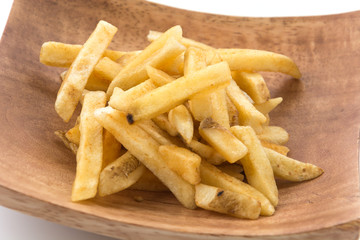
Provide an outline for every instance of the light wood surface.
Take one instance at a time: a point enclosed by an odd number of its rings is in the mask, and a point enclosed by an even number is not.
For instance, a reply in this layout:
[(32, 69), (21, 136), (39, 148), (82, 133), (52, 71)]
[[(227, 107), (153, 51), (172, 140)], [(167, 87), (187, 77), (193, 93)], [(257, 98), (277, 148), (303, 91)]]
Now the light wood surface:
[[(174, 9), (142, 1), (100, 1), (94, 0), (58, 1), (16, 0), (3, 36), (0, 47), (0, 123), (2, 131), (0, 138), (0, 204), (36, 216), (76, 228), (123, 239), (246, 239), (353, 239), (359, 236), (360, 210), (358, 145), (360, 114), (360, 12), (316, 17), (268, 18), (243, 18), (205, 14)], [(188, 210), (182, 207), (170, 193), (156, 193), (137, 191), (127, 191), (103, 198), (98, 198), (78, 204), (70, 202), (71, 186), (75, 176), (75, 158), (52, 133), (56, 130), (68, 128), (72, 125), (63, 123), (54, 110), (54, 103), (60, 83), (59, 75), (64, 69), (49, 68), (40, 64), (38, 58), (41, 45), (44, 41), (59, 41), (69, 43), (83, 43), (101, 18), (120, 28), (110, 48), (122, 50), (137, 50), (147, 46), (146, 36), (149, 29), (163, 31), (177, 23), (183, 27), (184, 36), (199, 40), (217, 47), (233, 47), (263, 49), (282, 53), (294, 59), (303, 74), (302, 80), (296, 80), (281, 74), (264, 74), (273, 97), (283, 96), (284, 101), (272, 115), (273, 122), (287, 129), (290, 134), (290, 156), (303, 161), (313, 163), (323, 168), (325, 172), (321, 177), (309, 182), (299, 183), (278, 182), (280, 200), (275, 216), (261, 218), (255, 221), (241, 220), (202, 210)], [(139, 203), (133, 199), (139, 195), (145, 200)]]

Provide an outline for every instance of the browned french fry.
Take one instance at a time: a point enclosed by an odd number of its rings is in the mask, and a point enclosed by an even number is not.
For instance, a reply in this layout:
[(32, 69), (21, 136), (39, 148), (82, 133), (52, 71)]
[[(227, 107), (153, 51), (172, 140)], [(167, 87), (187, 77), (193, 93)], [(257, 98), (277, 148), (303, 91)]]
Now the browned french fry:
[(117, 159), (117, 158), (121, 156), (121, 145), (115, 138), (111, 133), (106, 130), (104, 130), (103, 133), (103, 160), (102, 169)]
[(264, 194), (270, 201), (275, 207), (278, 203), (278, 191), (275, 180), (273, 171), (269, 160), (262, 146), (260, 141), (257, 137), (256, 134), (252, 128), (248, 126), (235, 126), (231, 128), (231, 132), (245, 144), (249, 152), (240, 160), (242, 164), (248, 183)]
[(194, 200), (195, 190), (193, 186), (184, 180), (168, 167), (158, 152), (159, 144), (144, 131), (135, 124), (133, 125), (129, 125), (126, 118), (126, 114), (111, 108), (112, 107), (107, 107), (95, 111), (95, 117), (106, 129), (114, 135), (119, 142), (161, 180), (172, 192), (179, 201), (186, 207), (192, 209), (196, 207)]
[(94, 31), (86, 42), (69, 69), (59, 90), (55, 103), (55, 110), (65, 122), (69, 121), (80, 99), (89, 77), (97, 63), (105, 51), (116, 32), (117, 28), (104, 21), (100, 21)]
[(287, 56), (271, 52), (261, 50), (245, 49), (217, 49), (217, 51), (220, 55), (223, 60), (229, 63), (230, 69), (233, 71), (244, 71), (251, 72), (264, 71), (279, 72), (287, 74), (297, 79), (301, 79), (301, 74), (298, 68), (294, 62)]
[(94, 116), (95, 110), (105, 106), (106, 100), (106, 93), (99, 91), (95, 92), (90, 92), (86, 94), (81, 113), (79, 130), (80, 128), (80, 144), (77, 152), (76, 159), (77, 160), (76, 175), (73, 185), (71, 197), (72, 201), (79, 201), (91, 198), (95, 196), (97, 192), (100, 172), (102, 167), (103, 147), (103, 128), (96, 120)]

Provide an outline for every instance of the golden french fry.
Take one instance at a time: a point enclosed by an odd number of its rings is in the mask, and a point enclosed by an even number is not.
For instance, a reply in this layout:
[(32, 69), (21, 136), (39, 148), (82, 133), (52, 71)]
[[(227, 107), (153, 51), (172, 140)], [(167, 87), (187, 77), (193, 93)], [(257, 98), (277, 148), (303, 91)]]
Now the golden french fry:
[[(181, 41), (182, 44), (188, 48), (191, 47), (195, 47), (206, 50), (208, 49), (212, 49), (213, 48), (207, 45), (191, 39), (182, 37), (180, 41)], [(148, 41), (152, 42), (154, 41), (164, 34), (164, 33), (156, 31), (150, 30), (147, 36)]]
[(266, 119), (266, 117), (255, 108), (253, 104), (249, 101), (237, 85), (235, 81), (233, 79), (230, 83), (230, 85), (226, 88), (227, 94), (238, 110), (239, 112), (239, 121), (241, 125), (255, 126), (259, 124), (265, 123)]
[(187, 149), (179, 147), (175, 145), (161, 145), (158, 150), (163, 159), (169, 167), (184, 179), (191, 184), (198, 184), (200, 181), (200, 169), (201, 157)]
[(185, 50), (181, 44), (178, 44), (178, 42), (181, 38), (182, 34), (182, 30), (180, 26), (175, 26), (166, 31), (163, 35), (153, 42), (148, 46), (130, 62), (128, 63), (114, 79), (110, 85), (107, 94), (111, 96), (114, 88), (119, 87), (126, 90), (138, 84), (147, 79), (146, 65), (150, 65), (154, 67), (159, 66), (168, 61), (175, 58), (179, 55)]
[(312, 164), (308, 163), (301, 162), (291, 158), (285, 156), (273, 150), (268, 148), (264, 148), (264, 149), (271, 164), (273, 170), (276, 177), (287, 180), (292, 181), (299, 182), (313, 179), (321, 175), (324, 171), (320, 168)]
[[(93, 73), (91, 73), (88, 79), (84, 90), (95, 91), (106, 91), (110, 83), (106, 80), (98, 77)], [(60, 76), (62, 81), (64, 81), (65, 78), (68, 71), (65, 71), (60, 74)], [(84, 91), (83, 92), (84, 94)]]
[(100, 172), (102, 167), (103, 145), (103, 127), (95, 120), (94, 113), (95, 110), (105, 106), (106, 100), (106, 93), (99, 91), (96, 92), (90, 92), (86, 94), (80, 117), (80, 144), (77, 152), (76, 159), (77, 160), (76, 175), (73, 185), (71, 197), (72, 201), (79, 201), (91, 198), (96, 196)]
[(146, 68), (147, 73), (152, 82), (158, 87), (169, 83), (175, 80), (176, 79), (172, 77), (166, 73), (158, 69), (154, 68), (149, 65), (147, 65)]
[(213, 146), (215, 150), (225, 158), (228, 162), (233, 163), (239, 160), (247, 154), (247, 149), (243, 143), (238, 139), (227, 129), (215, 122), (211, 118), (207, 118), (200, 123), (199, 132), (202, 137), (212, 146)]
[(186, 77), (180, 78), (170, 83), (160, 87), (145, 95), (133, 101), (127, 115), (129, 123), (143, 119), (150, 119), (162, 113), (166, 112), (185, 101), (187, 99), (197, 93), (204, 90), (211, 91), (215, 91), (220, 86), (228, 83), (231, 78), (227, 63), (223, 62), (208, 67), (202, 70), (196, 72)]
[(116, 59), (109, 58), (115, 61), (122, 67), (123, 67), (133, 60), (143, 51), (133, 51), (131, 52), (127, 52), (127, 53), (123, 55), (119, 58), (115, 60)]
[(206, 63), (205, 52), (198, 48), (193, 47), (189, 47), (185, 52), (184, 59), (184, 76), (186, 76), (200, 70), (205, 68), (207, 65)]
[(80, 135), (79, 124), (76, 124), (76, 125), (65, 133), (65, 137), (71, 142), (77, 145), (78, 147), (80, 143)]
[(195, 198), (196, 205), (204, 209), (226, 214), (240, 218), (255, 219), (259, 217), (261, 209), (261, 205), (259, 201), (255, 199), (244, 194), (241, 194), (237, 192), (233, 192), (229, 190), (225, 190), (215, 187), (203, 184), (199, 184), (195, 186), (196, 191)]
[(267, 51), (260, 50), (246, 49), (217, 49), (217, 51), (220, 55), (222, 59), (228, 63), (232, 71), (240, 71), (253, 72), (262, 71), (279, 72), (287, 74), (297, 79), (301, 79), (301, 74), (298, 68), (294, 62), (288, 57), (284, 55)]
[(168, 114), (166, 113), (164, 113), (157, 116), (152, 119), (155, 124), (163, 130), (167, 132), (170, 136), (177, 136), (178, 134), (177, 130), (176, 129), (170, 122), (168, 119)]
[(174, 76), (176, 75), (181, 76), (183, 75), (184, 63), (184, 53), (182, 53), (179, 55), (173, 60), (168, 61), (168, 62), (161, 66), (158, 66), (158, 68), (170, 75)]
[(69, 69), (64, 80), (61, 85), (55, 103), (55, 110), (65, 122), (69, 121), (81, 97), (82, 92), (84, 89), (88, 79), (94, 68), (112, 39), (117, 30), (117, 28), (104, 21), (100, 21), (94, 31), (86, 42)]
[(230, 128), (232, 126), (239, 125), (239, 112), (234, 104), (228, 96), (227, 94), (226, 97), (227, 108), (228, 112)]
[(247, 93), (250, 97), (255, 103), (256, 104), (261, 104), (266, 102), (270, 97), (270, 93), (268, 88), (262, 75), (258, 73), (243, 72), (237, 71), (233, 71), (232, 73), (232, 77), (240, 88)]
[(169, 191), (169, 189), (154, 175), (151, 171), (146, 168), (143, 174), (137, 182), (129, 187), (128, 189), (136, 190), (151, 191), (161, 192), (165, 191)]
[(77, 153), (78, 149), (78, 145), (77, 145), (69, 140), (65, 135), (67, 134), (63, 131), (62, 131), (59, 130), (54, 132), (56, 136), (57, 136), (61, 139), (65, 146), (69, 149), (75, 154)]
[(260, 134), (258, 134), (258, 138), (261, 140), (273, 143), (280, 145), (283, 145), (287, 143), (289, 139), (289, 135), (286, 130), (278, 126), (263, 126), (263, 132)]
[(230, 125), (228, 112), (226, 98), (226, 92), (225, 88), (220, 90), (216, 91), (211, 94), (212, 112), (211, 118), (222, 126), (228, 129), (230, 129)]
[(276, 97), (278, 98), (273, 98), (261, 104), (254, 104), (255, 108), (259, 111), (264, 114), (264, 115), (269, 113), (281, 103), (283, 99), (282, 97)]
[(195, 192), (194, 186), (193, 186), (184, 180), (168, 167), (158, 152), (159, 144), (137, 125), (129, 125), (125, 113), (116, 110), (109, 107), (96, 110), (95, 112), (95, 116), (102, 126), (114, 135), (119, 142), (133, 155), (140, 161), (162, 181), (185, 207), (192, 209), (196, 207), (194, 200)]
[[(83, 46), (79, 45), (67, 44), (59, 42), (55, 42), (49, 41), (51, 42), (45, 42), (42, 46), (40, 52), (40, 62), (44, 64), (49, 66), (60, 67), (64, 67), (69, 68), (79, 53)], [(110, 50), (106, 49), (103, 56), (109, 58), (114, 61), (125, 55), (132, 55), (134, 52), (126, 52)]]
[(223, 172), (217, 168), (206, 161), (202, 161), (200, 167), (201, 182), (205, 184), (217, 187), (223, 189), (228, 190), (246, 195), (253, 198), (257, 200), (261, 203), (261, 210), (260, 214), (266, 216), (272, 215), (275, 211), (274, 207), (266, 197), (260, 192), (253, 187)]
[(97, 64), (94, 69), (94, 74), (98, 77), (105, 80), (110, 84), (110, 83), (116, 76), (121, 70), (123, 67), (123, 66), (107, 57), (103, 57)]
[(121, 156), (114, 161), (107, 165), (105, 167), (101, 172), (99, 182), (99, 196), (106, 196), (126, 189), (130, 186), (137, 182), (143, 174), (145, 170), (144, 165), (132, 155), (128, 152), (127, 152)]
[(127, 111), (129, 110), (129, 106), (131, 105), (133, 101), (146, 94), (155, 89), (156, 87), (153, 82), (154, 81), (148, 80), (147, 80), (135, 86), (125, 91), (124, 91), (120, 88), (116, 87), (113, 92), (112, 96), (111, 96), (109, 101), (109, 105), (114, 108), (121, 111)]
[(209, 146), (198, 141), (193, 139), (188, 145), (188, 149), (189, 148), (194, 152), (201, 156), (201, 157), (205, 159), (209, 162), (214, 165), (218, 165), (226, 161), (223, 157), (210, 146)]
[(247, 146), (248, 152), (244, 157), (240, 160), (244, 169), (245, 175), (247, 180), (249, 184), (261, 192), (269, 199), (273, 206), (277, 206), (278, 202), (278, 191), (275, 180), (273, 171), (269, 160), (262, 146), (260, 141), (257, 137), (256, 134), (252, 128), (248, 126), (235, 126), (231, 128), (231, 132)]
[(102, 169), (109, 164), (114, 161), (119, 157), (121, 156), (121, 145), (115, 138), (111, 133), (106, 130), (104, 130), (103, 133), (103, 162)]
[(186, 143), (190, 143), (193, 137), (194, 129), (193, 121), (191, 115), (187, 109), (184, 105), (180, 105), (170, 110), (168, 114), (168, 118), (171, 124), (175, 127), (177, 131), (184, 140)]
[(276, 144), (262, 140), (261, 139), (261, 143), (263, 147), (271, 149), (283, 155), (287, 156), (288, 152), (290, 151), (288, 147)]
[(242, 181), (244, 180), (244, 175), (242, 174), (243, 170), (243, 169), (242, 165), (236, 164), (230, 164), (226, 162), (217, 166), (217, 168), (224, 172), (225, 173), (229, 175)]

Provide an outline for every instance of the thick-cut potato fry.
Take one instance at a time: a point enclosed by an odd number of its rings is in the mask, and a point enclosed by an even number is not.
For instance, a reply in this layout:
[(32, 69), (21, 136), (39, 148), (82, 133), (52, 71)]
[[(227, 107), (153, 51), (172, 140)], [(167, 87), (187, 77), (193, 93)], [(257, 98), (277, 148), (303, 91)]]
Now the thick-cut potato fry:
[(281, 103), (283, 99), (282, 97), (276, 97), (278, 98), (273, 98), (261, 104), (254, 104), (255, 108), (259, 111), (265, 115), (269, 113)]
[(97, 64), (94, 69), (94, 74), (98, 77), (107, 81), (110, 83), (116, 76), (121, 70), (123, 67), (118, 63), (114, 61), (107, 57), (103, 57)]
[(260, 134), (258, 134), (258, 138), (261, 140), (273, 143), (280, 145), (283, 145), (287, 143), (289, 139), (289, 135), (286, 130), (278, 126), (263, 126), (263, 132)]
[(102, 169), (109, 164), (117, 159), (117, 158), (121, 156), (121, 145), (116, 139), (109, 131), (105, 130), (103, 132), (103, 162)]
[(175, 145), (161, 145), (158, 150), (163, 159), (169, 167), (184, 179), (190, 183), (194, 185), (200, 183), (200, 169), (201, 157), (187, 149), (179, 147)]
[(271, 149), (283, 155), (287, 156), (288, 152), (290, 151), (288, 147), (276, 144), (262, 140), (260, 140), (263, 147)]
[(177, 130), (176, 129), (170, 122), (168, 119), (168, 114), (166, 113), (164, 113), (157, 116), (152, 119), (155, 124), (163, 130), (167, 132), (170, 136), (177, 136), (178, 134)]
[(137, 99), (132, 103), (127, 115), (129, 123), (143, 119), (150, 119), (162, 113), (166, 112), (185, 101), (188, 98), (201, 91), (213, 91), (218, 90), (218, 87), (229, 82), (231, 78), (230, 72), (226, 63), (225, 62), (221, 62), (189, 75), (189, 76), (180, 78), (172, 82), (154, 90), (144, 96)]
[(147, 73), (152, 82), (158, 87), (162, 86), (171, 82), (175, 80), (176, 79), (172, 77), (166, 73), (158, 69), (154, 68), (149, 65), (145, 67), (147, 68), (146, 69)]
[[(85, 89), (85, 90), (94, 91), (106, 91), (110, 83), (110, 82), (104, 79), (97, 77), (93, 72), (89, 77), (86, 84)], [(60, 74), (60, 77), (63, 82), (65, 78), (68, 71), (65, 71)]]
[(135, 86), (125, 91), (124, 91), (120, 88), (116, 87), (109, 101), (109, 105), (114, 108), (121, 111), (128, 111), (129, 107), (133, 101), (142, 96), (148, 93), (156, 88), (155, 84), (151, 80), (147, 80)]
[(301, 162), (283, 155), (273, 150), (268, 148), (264, 148), (270, 162), (273, 170), (276, 177), (287, 180), (292, 181), (299, 182), (313, 179), (321, 175), (324, 171), (320, 168), (312, 164), (308, 163)]
[[(195, 47), (206, 50), (208, 49), (212, 49), (213, 48), (207, 45), (191, 39), (182, 37), (181, 40), (180, 40), (183, 45), (187, 47)], [(154, 41), (164, 34), (164, 33), (156, 31), (154, 31), (150, 30), (147, 36), (148, 41), (152, 42)]]
[(240, 218), (252, 219), (256, 219), (259, 217), (261, 209), (261, 205), (259, 201), (246, 195), (237, 192), (233, 192), (229, 190), (225, 190), (215, 187), (203, 184), (199, 184), (195, 186), (196, 191), (195, 198), (196, 205), (201, 208), (217, 212), (226, 214)]
[(265, 196), (260, 192), (253, 187), (223, 172), (217, 168), (206, 161), (202, 161), (200, 167), (201, 182), (205, 184), (228, 190), (246, 195), (253, 198), (257, 200), (261, 203), (261, 210), (260, 214), (266, 216), (270, 216), (275, 212), (275, 208)]
[(105, 196), (124, 190), (138, 181), (144, 172), (145, 168), (143, 164), (133, 156), (130, 152), (127, 152), (121, 156), (111, 163), (109, 164), (101, 171), (99, 183), (99, 196)]
[(170, 110), (168, 114), (168, 118), (170, 122), (176, 129), (185, 142), (188, 144), (190, 143), (193, 137), (194, 129), (193, 121), (191, 115), (187, 109), (184, 105), (180, 105)]
[(136, 190), (151, 191), (160, 192), (169, 191), (169, 189), (154, 175), (151, 171), (146, 168), (143, 174), (137, 182), (129, 187), (128, 189)]
[(241, 125), (256, 126), (256, 125), (264, 123), (266, 121), (266, 117), (255, 108), (253, 104), (249, 101), (237, 85), (235, 81), (233, 79), (230, 83), (230, 85), (226, 88), (227, 94), (238, 110), (239, 112), (239, 121)]
[(59, 130), (54, 132), (56, 136), (57, 136), (61, 139), (65, 146), (69, 149), (75, 154), (77, 153), (78, 149), (78, 145), (77, 145), (69, 140), (66, 136), (66, 133), (63, 131), (62, 131)]
[(243, 143), (238, 139), (227, 129), (215, 122), (211, 118), (207, 118), (200, 123), (199, 132), (202, 137), (212, 146), (213, 146), (215, 150), (225, 158), (228, 162), (233, 163), (239, 160), (247, 154), (247, 149)]
[(179, 54), (174, 60), (170, 60), (170, 61), (161, 66), (159, 66), (160, 69), (170, 75), (175, 76), (181, 76), (183, 75), (184, 63), (184, 53)]
[(136, 58), (142, 51), (140, 50), (141, 51), (137, 51), (127, 52), (127, 53), (123, 55), (119, 58), (115, 60), (111, 58), (109, 58), (115, 61), (119, 64), (120, 64), (121, 67), (123, 67)]
[(221, 164), (217, 166), (215, 166), (225, 173), (242, 181), (244, 180), (244, 175), (242, 174), (243, 170), (243, 169), (242, 165), (236, 164), (230, 164), (226, 162)]
[[(79, 53), (83, 46), (79, 45), (67, 44), (59, 42), (55, 42), (49, 41), (51, 42), (45, 42), (42, 46), (40, 52), (40, 62), (44, 64), (49, 66), (60, 67), (64, 67), (69, 68)], [(123, 56), (130, 56), (134, 54), (134, 52), (126, 52), (110, 50), (106, 49), (103, 56), (109, 58), (114, 61), (118, 59)]]
[(212, 112), (211, 118), (222, 126), (228, 129), (230, 129), (230, 125), (228, 112), (226, 98), (226, 92), (225, 88), (220, 90), (216, 91), (211, 94)]
[(227, 94), (226, 97), (227, 108), (228, 112), (230, 128), (232, 126), (239, 125), (239, 112), (234, 104), (228, 96)]
[(209, 146), (198, 141), (193, 139), (188, 145), (188, 149), (189, 148), (194, 152), (201, 156), (201, 157), (205, 159), (209, 162), (214, 165), (218, 165), (226, 161), (223, 157), (210, 146)]
[(80, 135), (79, 124), (76, 124), (73, 128), (69, 129), (66, 133), (65, 136), (69, 141), (77, 145), (78, 147), (80, 143)]
[(94, 31), (86, 42), (69, 69), (59, 90), (55, 103), (55, 110), (65, 122), (69, 121), (81, 97), (82, 92), (86, 85), (87, 81), (95, 66), (105, 51), (117, 30), (117, 28), (104, 21), (100, 21)]
[(168, 167), (158, 152), (159, 144), (143, 130), (135, 124), (133, 125), (129, 125), (125, 113), (116, 110), (109, 107), (96, 110), (95, 112), (95, 116), (102, 126), (114, 135), (119, 142), (133, 155), (139, 160), (163, 182), (171, 191), (180, 202), (186, 207), (192, 209), (196, 207), (194, 200), (195, 192), (194, 186), (193, 186), (184, 180)]
[(76, 176), (73, 184), (71, 200), (74, 201), (79, 201), (91, 198), (96, 195), (99, 179), (100, 172), (102, 167), (103, 147), (103, 128), (96, 120), (94, 116), (94, 111), (105, 106), (106, 102), (106, 93), (99, 91), (95, 92), (88, 92), (85, 96), (80, 118), (80, 143), (76, 158), (77, 159)]
[(261, 74), (257, 73), (242, 72), (238, 71), (233, 71), (232, 73), (232, 77), (240, 88), (248, 94), (255, 103), (256, 104), (261, 104), (266, 102), (270, 97), (270, 93), (265, 81)]
[(298, 68), (292, 59), (284, 55), (267, 51), (260, 50), (246, 49), (217, 49), (217, 51), (220, 55), (222, 59), (228, 63), (232, 71), (242, 71), (253, 72), (262, 71), (279, 72), (287, 74), (297, 79), (301, 79), (301, 74)]
[(184, 76), (186, 76), (200, 70), (205, 68), (207, 65), (206, 63), (205, 52), (198, 48), (193, 47), (189, 47), (185, 52), (184, 59)]
[(180, 26), (175, 26), (166, 31), (163, 35), (153, 42), (148, 46), (138, 55), (122, 69), (120, 73), (116, 76), (110, 85), (107, 94), (111, 96), (114, 88), (119, 87), (126, 90), (138, 84), (147, 79), (146, 66), (148, 64), (154, 67), (159, 66), (168, 61), (174, 59), (184, 51), (186, 50), (182, 45), (178, 43), (182, 36), (182, 30)]
[(240, 161), (241, 161), (248, 183), (264, 194), (270, 201), (274, 205), (272, 206), (277, 206), (278, 202), (278, 191), (275, 180), (273, 171), (269, 160), (262, 146), (260, 141), (257, 137), (256, 134), (252, 128), (248, 126), (231, 126), (231, 132), (247, 146), (248, 152)]

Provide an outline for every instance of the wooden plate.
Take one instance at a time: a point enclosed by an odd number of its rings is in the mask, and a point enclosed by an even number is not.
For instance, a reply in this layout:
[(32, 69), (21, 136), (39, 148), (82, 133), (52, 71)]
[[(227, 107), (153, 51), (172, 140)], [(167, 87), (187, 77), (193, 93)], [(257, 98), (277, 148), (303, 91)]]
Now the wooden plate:
[[(309, 237), (313, 239), (355, 239), (359, 232), (360, 201), (359, 186), (358, 146), (360, 115), (360, 12), (314, 17), (268, 18), (245, 18), (213, 15), (179, 10), (141, 1), (97, 0), (56, 1), (52, 0), (16, 0), (1, 41), (0, 52), (0, 124), (2, 132), (0, 136), (0, 203), (4, 206), (68, 226), (123, 239), (188, 239), (231, 239), (266, 238), (295, 239)], [(40, 47), (43, 42), (52, 40), (70, 43), (83, 43), (101, 18), (117, 26), (119, 30), (111, 47), (120, 50), (130, 50), (141, 49), (148, 44), (145, 38), (149, 29), (163, 31), (176, 24), (182, 25), (185, 36), (199, 40), (217, 47), (236, 47), (262, 49), (283, 53), (293, 58), (304, 74), (300, 81), (280, 74), (265, 74), (273, 97), (282, 96), (285, 102), (272, 114), (273, 122), (287, 129), (291, 135), (289, 145), (292, 157), (319, 165), (326, 173), (318, 179), (298, 184), (278, 181), (280, 192), (280, 203), (274, 216), (261, 218), (255, 221), (241, 220), (202, 210), (188, 210), (182, 207), (171, 194), (134, 191), (127, 191), (104, 198), (99, 198), (79, 204), (70, 202), (71, 186), (75, 171), (75, 158), (52, 133), (56, 130), (70, 128), (54, 112), (54, 102), (60, 83), (58, 75), (62, 70), (41, 65), (38, 60)], [(132, 198), (139, 195), (144, 198), (144, 202), (137, 202)]]

